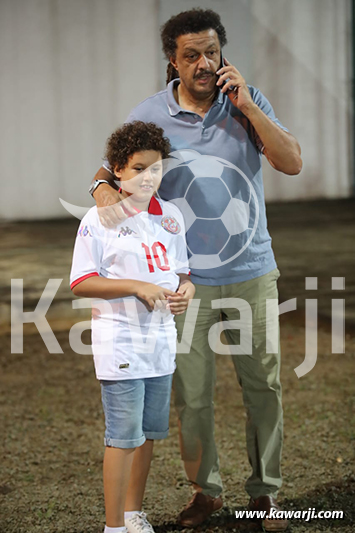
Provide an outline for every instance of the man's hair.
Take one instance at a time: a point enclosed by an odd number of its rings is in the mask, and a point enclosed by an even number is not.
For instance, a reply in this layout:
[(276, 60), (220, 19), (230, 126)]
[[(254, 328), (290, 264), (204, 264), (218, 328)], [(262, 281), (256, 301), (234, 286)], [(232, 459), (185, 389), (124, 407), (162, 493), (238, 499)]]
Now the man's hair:
[[(176, 40), (181, 35), (185, 35), (191, 33), (197, 33), (211, 29), (215, 30), (219, 39), (220, 46), (224, 47), (227, 43), (226, 31), (221, 22), (220, 17), (217, 13), (209, 9), (205, 10), (198, 8), (182, 12), (170, 18), (161, 28), (162, 49), (167, 59), (170, 60), (170, 57), (175, 57), (177, 46)], [(178, 76), (177, 72), (169, 61), (167, 72), (167, 83)]]
[(107, 141), (105, 156), (111, 166), (112, 170), (116, 169), (121, 170), (127, 165), (129, 158), (137, 152), (149, 150), (157, 151), (161, 153), (162, 159), (166, 159), (171, 150), (170, 142), (164, 135), (163, 129), (151, 122), (147, 123), (140, 121), (136, 121), (125, 124), (114, 132)]

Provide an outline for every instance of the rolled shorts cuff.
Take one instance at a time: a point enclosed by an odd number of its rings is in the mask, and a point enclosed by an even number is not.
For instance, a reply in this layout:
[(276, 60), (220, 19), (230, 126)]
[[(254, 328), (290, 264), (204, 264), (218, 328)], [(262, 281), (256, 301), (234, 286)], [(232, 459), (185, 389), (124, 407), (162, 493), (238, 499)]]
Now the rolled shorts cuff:
[(153, 440), (160, 440), (165, 439), (167, 438), (169, 433), (169, 429), (163, 432), (146, 432), (145, 430), (144, 434), (146, 438), (146, 439)]
[(146, 437), (146, 435), (144, 435), (139, 438), (130, 440), (116, 439), (108, 438), (104, 438), (104, 445), (107, 447), (120, 448), (127, 449), (139, 447), (143, 445), (146, 440), (146, 438), (150, 438), (151, 437)]

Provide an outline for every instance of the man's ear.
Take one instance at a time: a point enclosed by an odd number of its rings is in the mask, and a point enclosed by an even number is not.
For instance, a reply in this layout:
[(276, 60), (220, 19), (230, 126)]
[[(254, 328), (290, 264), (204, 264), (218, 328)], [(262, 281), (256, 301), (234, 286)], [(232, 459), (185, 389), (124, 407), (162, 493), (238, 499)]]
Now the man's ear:
[(178, 70), (176, 62), (176, 57), (175, 59), (172, 55), (169, 59), (170, 63), (172, 64), (175, 69), (175, 70), (179, 71)]

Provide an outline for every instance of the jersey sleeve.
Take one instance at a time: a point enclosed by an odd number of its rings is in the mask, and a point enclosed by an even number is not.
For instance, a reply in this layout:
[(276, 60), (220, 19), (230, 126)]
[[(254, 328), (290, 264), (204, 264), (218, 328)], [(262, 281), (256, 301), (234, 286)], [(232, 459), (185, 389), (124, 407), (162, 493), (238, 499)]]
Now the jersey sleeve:
[[(277, 125), (283, 130), (287, 132), (290, 131), (285, 127), (284, 127), (278, 118), (276, 118), (273, 108), (267, 98), (262, 94), (260, 90), (255, 88), (251, 86), (248, 86), (251, 95), (253, 100), (264, 113)], [(253, 132), (254, 140), (255, 144), (260, 152), (263, 152), (264, 146), (259, 136), (253, 127)]]
[(78, 230), (75, 242), (70, 277), (70, 288), (72, 289), (82, 281), (90, 277), (100, 275), (100, 269), (102, 262), (103, 249), (102, 234), (97, 222), (91, 217), (86, 215), (82, 220)]

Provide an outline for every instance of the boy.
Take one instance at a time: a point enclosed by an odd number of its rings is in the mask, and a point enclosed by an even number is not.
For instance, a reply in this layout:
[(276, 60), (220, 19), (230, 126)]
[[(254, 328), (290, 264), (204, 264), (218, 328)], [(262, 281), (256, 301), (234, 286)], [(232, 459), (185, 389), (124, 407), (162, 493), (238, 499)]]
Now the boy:
[(183, 314), (194, 294), (194, 285), (189, 281), (184, 224), (180, 211), (170, 203), (159, 200), (153, 195), (159, 186), (162, 175), (162, 159), (167, 158), (170, 148), (169, 141), (163, 137), (163, 130), (154, 124), (136, 121), (125, 125), (112, 134), (108, 141), (106, 156), (120, 183), (129, 213), (134, 209), (136, 213), (114, 228), (106, 229), (100, 224), (97, 208), (92, 208), (83, 219), (76, 238), (70, 282), (74, 295), (102, 299), (93, 304), (92, 329), (92, 342), (96, 374), (101, 383), (102, 399), (106, 422), (104, 468), (104, 484), (106, 519), (105, 533), (146, 533), (154, 531), (142, 510), (143, 497), (151, 460), (154, 439), (166, 438), (168, 432), (169, 410), (172, 375), (175, 368), (176, 332), (173, 315)]

